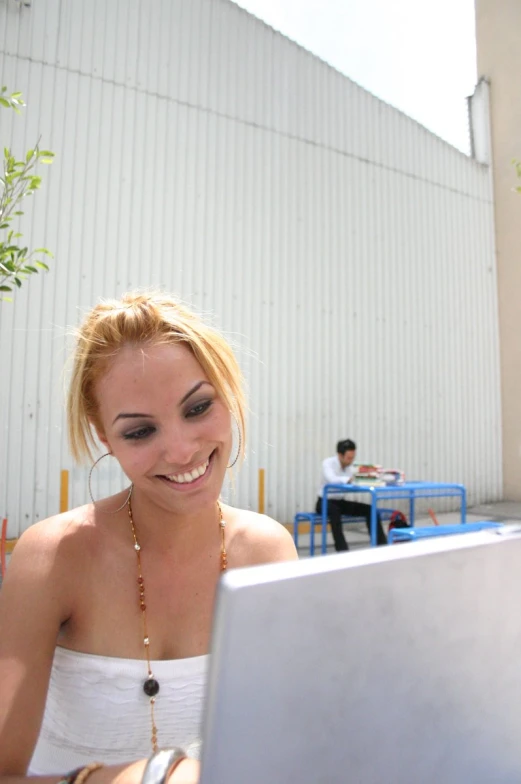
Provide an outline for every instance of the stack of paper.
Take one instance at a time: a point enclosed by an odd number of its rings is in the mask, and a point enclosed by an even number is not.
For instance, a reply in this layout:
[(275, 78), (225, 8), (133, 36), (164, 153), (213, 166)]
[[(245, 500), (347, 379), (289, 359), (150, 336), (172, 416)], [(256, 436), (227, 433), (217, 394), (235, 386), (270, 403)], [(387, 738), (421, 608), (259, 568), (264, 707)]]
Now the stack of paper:
[(362, 464), (356, 466), (356, 472), (352, 480), (353, 484), (376, 486), (396, 485), (403, 484), (405, 480), (405, 476), (403, 471), (398, 469), (390, 469), (384, 468), (380, 465), (376, 464)]

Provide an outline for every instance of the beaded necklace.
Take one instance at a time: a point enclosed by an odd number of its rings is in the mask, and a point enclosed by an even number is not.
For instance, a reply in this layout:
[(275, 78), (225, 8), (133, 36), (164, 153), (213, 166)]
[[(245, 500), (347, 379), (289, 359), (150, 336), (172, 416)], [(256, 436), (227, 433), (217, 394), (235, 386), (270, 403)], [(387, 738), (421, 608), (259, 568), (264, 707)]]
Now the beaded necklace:
[[(142, 617), (143, 629), (143, 640), (145, 656), (147, 667), (147, 676), (143, 684), (143, 689), (150, 701), (151, 719), (151, 741), (153, 752), (158, 752), (157, 733), (154, 710), (157, 696), (160, 690), (160, 686), (152, 671), (150, 656), (150, 646), (146, 610), (144, 578), (142, 574), (141, 553), (141, 547), (138, 541), (132, 514), (131, 497), (127, 501), (129, 519), (131, 527), (137, 559), (139, 602)], [(219, 517), (219, 525), (221, 536), (220, 569), (223, 573), (227, 568), (227, 555), (225, 545), (225, 524), (220, 503), (217, 502)]]

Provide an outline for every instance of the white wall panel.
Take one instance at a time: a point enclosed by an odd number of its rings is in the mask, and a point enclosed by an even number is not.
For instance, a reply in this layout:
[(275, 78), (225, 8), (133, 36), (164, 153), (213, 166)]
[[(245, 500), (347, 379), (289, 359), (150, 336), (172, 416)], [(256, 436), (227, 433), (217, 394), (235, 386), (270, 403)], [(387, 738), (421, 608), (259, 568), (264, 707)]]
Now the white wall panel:
[[(58, 155), (23, 223), (29, 242), (50, 247), (56, 255), (50, 273), (31, 280), (16, 296), (15, 304), (0, 304), (0, 514), (8, 514), (10, 537), (59, 508), (59, 469), (71, 470), (71, 504), (86, 501), (86, 470), (72, 467), (64, 432), (62, 369), (66, 355), (67, 329), (101, 296), (117, 296), (130, 287), (163, 285), (212, 315), (238, 346), (250, 387), (251, 409), (248, 460), (237, 481), (236, 503), (257, 507), (257, 469), (266, 468), (268, 512), (284, 522), (314, 503), (318, 466), (340, 437), (353, 436), (360, 444), (360, 457), (403, 467), (410, 477), (464, 482), (473, 503), (498, 499), (501, 491), (498, 342), (493, 213), (489, 171), (226, 0), (67, 0), (35, 0), (30, 10), (7, 0), (0, 2), (0, 65), (3, 84), (23, 92), (29, 106), (21, 119), (0, 111), (0, 138), (21, 153), (41, 134), (43, 143)], [(97, 472), (96, 493), (120, 486), (117, 473), (105, 465)]]

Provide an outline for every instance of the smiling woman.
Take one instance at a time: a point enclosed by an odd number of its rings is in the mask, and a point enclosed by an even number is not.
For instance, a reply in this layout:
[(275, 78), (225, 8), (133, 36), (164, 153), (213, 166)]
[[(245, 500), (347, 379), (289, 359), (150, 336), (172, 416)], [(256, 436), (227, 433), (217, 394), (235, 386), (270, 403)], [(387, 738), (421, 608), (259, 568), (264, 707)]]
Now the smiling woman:
[(70, 446), (76, 459), (92, 458), (98, 440), (119, 463), (132, 484), (126, 491), (31, 526), (17, 544), (0, 596), (0, 627), (10, 631), (0, 636), (0, 782), (15, 784), (30, 774), (45, 775), (44, 784), (54, 784), (65, 777), (69, 784), (106, 784), (139, 784), (149, 755), (170, 746), (173, 754), (156, 757), (155, 767), (163, 760), (171, 782), (197, 782), (198, 763), (189, 757), (199, 737), (214, 599), (220, 573), (227, 568), (297, 558), (292, 539), (284, 528), (269, 518), (220, 504), (219, 498), (227, 469), (238, 457), (232, 454), (232, 422), (239, 428), (239, 453), (243, 450), (245, 405), (240, 371), (232, 350), (222, 336), (170, 296), (135, 294), (96, 305), (79, 329), (68, 402)]

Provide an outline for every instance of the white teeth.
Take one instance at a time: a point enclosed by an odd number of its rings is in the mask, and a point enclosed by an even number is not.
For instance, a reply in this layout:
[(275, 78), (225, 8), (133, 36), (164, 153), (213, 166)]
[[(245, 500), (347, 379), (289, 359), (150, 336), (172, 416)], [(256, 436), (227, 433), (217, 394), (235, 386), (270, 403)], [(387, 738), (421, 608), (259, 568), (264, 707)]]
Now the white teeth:
[(170, 481), (181, 484), (185, 483), (189, 483), (196, 480), (201, 476), (203, 476), (207, 469), (210, 461), (206, 461), (206, 462), (197, 468), (193, 469), (190, 473), (186, 473), (177, 475), (168, 475), (167, 477)]

